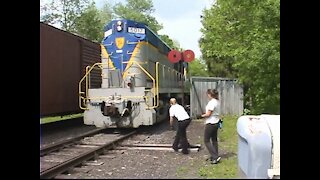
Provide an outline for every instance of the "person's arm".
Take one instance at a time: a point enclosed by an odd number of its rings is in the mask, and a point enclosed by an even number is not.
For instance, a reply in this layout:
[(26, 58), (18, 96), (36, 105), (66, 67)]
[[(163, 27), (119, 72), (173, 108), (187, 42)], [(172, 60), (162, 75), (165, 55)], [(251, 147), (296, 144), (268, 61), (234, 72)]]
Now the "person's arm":
[(173, 122), (174, 118), (173, 120), (174, 115), (173, 110), (171, 107), (169, 110), (170, 124), (170, 126), (173, 127)]
[(174, 120), (172, 115), (171, 117), (170, 115), (170, 126), (173, 127), (173, 120)]
[(210, 110), (209, 109), (206, 113), (201, 115), (201, 117), (210, 117), (213, 111)]
[(208, 111), (206, 113), (201, 115), (201, 117), (210, 117), (216, 106), (215, 103), (214, 103), (211, 101), (209, 101), (208, 106)]

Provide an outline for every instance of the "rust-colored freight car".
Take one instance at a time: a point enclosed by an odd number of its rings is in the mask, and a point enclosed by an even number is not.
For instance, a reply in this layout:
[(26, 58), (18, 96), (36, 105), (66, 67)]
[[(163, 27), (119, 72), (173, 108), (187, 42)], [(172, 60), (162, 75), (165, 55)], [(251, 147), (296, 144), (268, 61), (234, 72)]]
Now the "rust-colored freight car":
[[(59, 115), (63, 115), (82, 112), (81, 111), (78, 104), (78, 84), (85, 71), (85, 67), (101, 61), (100, 44), (96, 43), (46, 24), (40, 22), (40, 117)], [(99, 88), (101, 84), (101, 76), (99, 71), (91, 73), (91, 87), (95, 88)]]

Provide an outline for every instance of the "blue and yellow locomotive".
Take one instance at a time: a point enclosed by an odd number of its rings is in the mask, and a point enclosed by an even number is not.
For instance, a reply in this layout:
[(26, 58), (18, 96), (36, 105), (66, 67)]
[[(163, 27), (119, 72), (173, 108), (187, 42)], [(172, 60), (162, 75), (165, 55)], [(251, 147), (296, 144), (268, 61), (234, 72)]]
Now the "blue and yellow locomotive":
[[(181, 100), (187, 92), (185, 85), (186, 73), (185, 66), (186, 62), (171, 63), (168, 59), (168, 54), (171, 48), (149, 29), (145, 24), (129, 20), (122, 19), (112, 21), (105, 26), (104, 33), (104, 38), (101, 45), (101, 63), (97, 63), (86, 69), (86, 74), (79, 83), (79, 107), (84, 110), (84, 123), (88, 125), (94, 125), (98, 127), (119, 127), (136, 128), (142, 125), (151, 125), (168, 118), (168, 98), (173, 96)], [(102, 81), (101, 88), (90, 88), (90, 72), (96, 68), (101, 70)]]

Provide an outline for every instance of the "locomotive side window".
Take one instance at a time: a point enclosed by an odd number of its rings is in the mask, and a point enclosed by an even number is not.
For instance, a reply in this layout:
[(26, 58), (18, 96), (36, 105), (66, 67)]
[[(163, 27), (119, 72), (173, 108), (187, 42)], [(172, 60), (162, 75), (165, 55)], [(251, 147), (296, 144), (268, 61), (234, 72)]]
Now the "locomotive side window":
[(107, 37), (111, 35), (112, 33), (112, 29), (110, 29), (106, 31), (105, 30), (104, 37)]

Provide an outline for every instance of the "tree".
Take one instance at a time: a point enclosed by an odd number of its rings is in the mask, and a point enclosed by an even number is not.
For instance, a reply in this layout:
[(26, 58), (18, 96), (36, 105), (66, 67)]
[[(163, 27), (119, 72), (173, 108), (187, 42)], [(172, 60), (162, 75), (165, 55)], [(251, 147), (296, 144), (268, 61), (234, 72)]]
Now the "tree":
[(162, 29), (162, 25), (158, 23), (156, 19), (150, 14), (154, 12), (152, 1), (150, 0), (127, 0), (127, 4), (117, 3), (116, 5), (112, 5), (106, 1), (101, 11), (97, 9), (93, 0), (53, 0), (46, 4), (41, 3), (40, 10), (40, 20), (48, 24), (60, 27), (62, 29), (86, 38), (93, 41), (100, 42), (103, 38), (103, 29), (106, 24), (116, 17), (118, 17), (133, 20), (147, 24), (150, 29), (172, 48), (177, 48), (168, 35), (158, 35), (158, 30)]
[(54, 0), (46, 4), (42, 4), (40, 7), (41, 13), (40, 20), (44, 21), (45, 23), (60, 27), (64, 30), (96, 42), (100, 42), (103, 38), (103, 28), (105, 23), (111, 20), (112, 14), (111, 8), (109, 4), (106, 4), (100, 12), (95, 6), (95, 2), (91, 0)]
[(179, 49), (179, 44), (176, 42), (175, 42), (171, 39), (170, 38), (168, 35), (158, 35), (161, 39), (162, 40), (171, 48), (174, 49)]
[(116, 16), (116, 17), (133, 20), (147, 24), (150, 29), (157, 34), (157, 32), (163, 28), (163, 27), (151, 14), (154, 12), (152, 0), (127, 0), (126, 6), (125, 4), (119, 3), (115, 4), (114, 8), (114, 12)]
[(112, 4), (111, 4), (107, 2), (105, 2), (101, 10), (99, 10), (100, 18), (101, 22), (103, 25), (103, 27), (113, 19), (115, 18), (114, 11), (113, 13), (113, 8)]
[(94, 2), (92, 2), (84, 11), (77, 20), (77, 22), (75, 25), (75, 30), (77, 34), (83, 37), (91, 40), (96, 42), (100, 42), (103, 38), (103, 24), (101, 20), (100, 19), (100, 13), (96, 7)]
[(207, 63), (210, 73), (213, 73), (213, 67), (220, 69), (221, 73), (226, 69), (225, 75), (235, 75), (244, 86), (245, 90), (246, 105), (256, 114), (263, 113), (280, 113), (280, 0), (267, 0), (263, 1), (245, 0), (241, 1), (235, 0), (217, 0), (215, 4), (209, 9), (205, 10), (202, 21), (203, 27), (201, 30), (204, 34), (200, 42), (200, 46), (203, 56)]
[(176, 39), (172, 39), (173, 45), (173, 47), (177, 48), (179, 51), (182, 51), (182, 47), (181, 49), (180, 44), (178, 40)]
[(47, 4), (44, 4), (40, 6), (41, 13), (40, 20), (48, 24), (61, 26), (61, 30), (62, 29), (72, 33), (76, 32), (75, 26), (82, 13), (89, 5), (89, 0), (53, 0)]
[(196, 58), (191, 62), (189, 64), (189, 75), (192, 76), (198, 76), (207, 77), (209, 76), (207, 70), (205, 63), (201, 60)]
[(113, 8), (114, 10), (114, 17), (128, 19), (144, 23), (157, 35), (170, 47), (174, 49), (178, 48), (174, 43), (172, 39), (167, 35), (160, 35), (159, 36), (158, 31), (162, 29), (163, 27), (152, 15), (153, 11), (154, 12), (152, 0), (127, 0), (126, 4), (119, 3), (115, 4)]
[(235, 78), (236, 76), (236, 71), (232, 66), (233, 61), (234, 63), (234, 59), (230, 57), (222, 57), (212, 56), (206, 57), (204, 54), (203, 58), (204, 58), (208, 68), (208, 73), (210, 76), (219, 77)]

